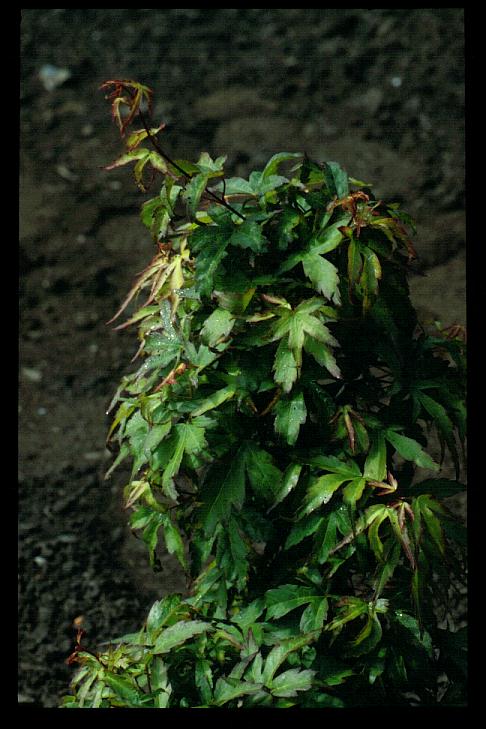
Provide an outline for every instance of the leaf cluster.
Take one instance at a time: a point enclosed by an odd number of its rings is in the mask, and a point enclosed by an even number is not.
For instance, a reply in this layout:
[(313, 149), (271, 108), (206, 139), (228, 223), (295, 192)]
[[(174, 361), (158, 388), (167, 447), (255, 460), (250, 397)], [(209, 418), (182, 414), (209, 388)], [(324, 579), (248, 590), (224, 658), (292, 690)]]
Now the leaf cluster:
[[(126, 138), (127, 151), (109, 168), (134, 162), (135, 181), (146, 189), (142, 171), (148, 167), (161, 178), (160, 192), (142, 206), (141, 219), (152, 235), (157, 251), (114, 317), (129, 316), (118, 328), (139, 327), (134, 371), (124, 377), (109, 408), (115, 412), (108, 438), (120, 451), (106, 477), (126, 458), (133, 466), (124, 494), (131, 527), (146, 543), (152, 566), (157, 569), (159, 539), (179, 560), (190, 584), (190, 597), (170, 596), (154, 605), (141, 632), (113, 641), (107, 653), (77, 651), (80, 667), (68, 707), (318, 707), (407, 702), (410, 691), (424, 704), (439, 701), (438, 676), (447, 674), (446, 702), (464, 689), (464, 635), (438, 629), (437, 609), (446, 610), (452, 575), (460, 573), (464, 531), (442, 501), (464, 489), (459, 480), (466, 433), (465, 402), (465, 347), (462, 337), (438, 330), (435, 337), (422, 331), (409, 297), (407, 271), (416, 254), (407, 229), (408, 217), (395, 206), (374, 198), (370, 186), (353, 179), (335, 162), (317, 163), (295, 153), (279, 153), (247, 178), (224, 178), (224, 157), (213, 160), (204, 152), (196, 163), (167, 158), (156, 138), (164, 125), (151, 128), (141, 107), (145, 86), (119, 81), (112, 96), (114, 115), (122, 133), (138, 117), (143, 127)], [(427, 449), (432, 428), (456, 465), (456, 480), (444, 479)], [(124, 103), (129, 117), (118, 116)]]

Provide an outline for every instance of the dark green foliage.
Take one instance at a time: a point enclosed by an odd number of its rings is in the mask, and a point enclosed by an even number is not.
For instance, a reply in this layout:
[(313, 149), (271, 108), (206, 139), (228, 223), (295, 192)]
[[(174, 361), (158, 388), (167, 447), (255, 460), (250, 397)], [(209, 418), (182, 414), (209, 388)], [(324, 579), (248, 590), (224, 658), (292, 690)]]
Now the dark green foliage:
[[(407, 265), (416, 254), (396, 207), (373, 199), (334, 162), (319, 164), (297, 154), (276, 154), (261, 172), (223, 181), (223, 157), (214, 161), (204, 152), (196, 164), (166, 158), (138, 105), (147, 89), (131, 82), (114, 82), (113, 109), (123, 134), (137, 115), (145, 129), (128, 137), (128, 151), (116, 164), (136, 161), (135, 177), (141, 185), (141, 161), (163, 174), (161, 192), (142, 206), (142, 219), (158, 244), (157, 254), (139, 277), (117, 316), (142, 293), (141, 305), (125, 323), (138, 323), (140, 366), (124, 378), (110, 407), (116, 411), (109, 438), (119, 444), (120, 456), (133, 459), (132, 477), (124, 492), (132, 529), (140, 531), (155, 567), (159, 539), (178, 558), (190, 581), (190, 598), (172, 595), (155, 604), (140, 632), (113, 640), (108, 650), (96, 655), (79, 646), (73, 657), (82, 664), (66, 707), (339, 707), (409, 703), (432, 704), (440, 702), (439, 675), (447, 676), (443, 703), (464, 701), (465, 664), (463, 631), (452, 633), (438, 628), (437, 610), (444, 609), (449, 577), (458, 567), (464, 534), (441, 500), (462, 490), (461, 483), (434, 476), (441, 470), (426, 450), (431, 425), (451, 455), (459, 478), (461, 445), (465, 438), (465, 348), (460, 336), (426, 335), (419, 326), (408, 294)], [(128, 107), (129, 122), (118, 113), (123, 104)], [(150, 153), (139, 146), (143, 139), (152, 145)]]

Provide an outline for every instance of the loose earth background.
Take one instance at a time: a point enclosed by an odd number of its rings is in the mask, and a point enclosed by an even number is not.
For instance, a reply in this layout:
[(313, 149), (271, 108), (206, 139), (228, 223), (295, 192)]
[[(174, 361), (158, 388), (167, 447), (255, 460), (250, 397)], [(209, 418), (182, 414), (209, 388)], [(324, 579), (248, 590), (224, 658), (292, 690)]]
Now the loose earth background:
[[(135, 332), (115, 333), (105, 323), (117, 309), (133, 279), (153, 255), (151, 240), (138, 218), (139, 205), (148, 197), (138, 192), (127, 168), (109, 173), (102, 170), (122, 149), (99, 85), (109, 78), (134, 78), (155, 89), (155, 118), (166, 121), (165, 145), (170, 154), (192, 160), (202, 151), (228, 155), (227, 173), (240, 175), (259, 168), (274, 151), (306, 151), (313, 159), (339, 161), (352, 176), (374, 183), (375, 194), (400, 202), (417, 220), (416, 245), (425, 277), (411, 277), (411, 290), (423, 321), (439, 316), (444, 325), (465, 323), (464, 112), (463, 9), (167, 9), (23, 9), (21, 25), (20, 234), (20, 376), (19, 402), (20, 484), (19, 635), (19, 703), (56, 707), (74, 671), (64, 663), (73, 646), (73, 619), (83, 614), (90, 645), (138, 628), (155, 598), (186, 587), (175, 563), (163, 555), (163, 573), (153, 574), (146, 565), (145, 548), (130, 535), (120, 499), (127, 472), (117, 471), (109, 482), (102, 480), (111, 458), (104, 446), (108, 426), (107, 405), (136, 348)], [(68, 71), (71, 76), (54, 90), (47, 90), (38, 73), (46, 63)]]

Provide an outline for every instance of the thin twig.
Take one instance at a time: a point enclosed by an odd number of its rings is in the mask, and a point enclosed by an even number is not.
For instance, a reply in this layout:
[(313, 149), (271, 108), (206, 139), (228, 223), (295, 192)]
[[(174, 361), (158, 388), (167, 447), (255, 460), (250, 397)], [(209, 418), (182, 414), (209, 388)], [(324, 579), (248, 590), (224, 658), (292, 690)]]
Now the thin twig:
[[(149, 139), (157, 153), (184, 176), (187, 180), (191, 180), (194, 176), (186, 172), (163, 151), (157, 140), (152, 134), (144, 113), (139, 107), (138, 114)], [(209, 196), (219, 204), (225, 207), (242, 220), (246, 220), (245, 216), (239, 212), (224, 199), (224, 197), (220, 197), (207, 188), (206, 188), (203, 194)]]

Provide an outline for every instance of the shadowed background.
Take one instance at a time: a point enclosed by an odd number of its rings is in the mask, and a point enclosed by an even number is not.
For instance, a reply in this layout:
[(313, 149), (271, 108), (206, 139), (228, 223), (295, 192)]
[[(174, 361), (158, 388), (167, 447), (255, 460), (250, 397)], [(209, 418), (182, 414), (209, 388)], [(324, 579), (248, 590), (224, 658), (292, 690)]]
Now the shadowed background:
[(410, 279), (413, 298), (423, 321), (438, 316), (444, 324), (465, 323), (465, 285), (463, 9), (159, 9), (23, 9), (21, 25), (20, 232), (20, 360), (19, 423), (20, 545), (19, 702), (55, 707), (74, 670), (63, 663), (73, 647), (73, 619), (83, 615), (89, 645), (138, 628), (154, 599), (169, 591), (184, 590), (184, 582), (172, 560), (162, 555), (163, 571), (154, 575), (146, 565), (145, 548), (130, 535), (120, 500), (127, 473), (121, 469), (108, 481), (102, 480), (111, 458), (104, 446), (109, 420), (104, 416), (110, 399), (137, 346), (135, 332), (115, 333), (106, 324), (121, 303), (135, 275), (153, 255), (151, 238), (137, 216), (141, 203), (150, 196), (138, 192), (128, 167), (108, 173), (102, 170), (122, 149), (99, 85), (109, 78), (133, 78), (155, 89), (154, 121), (168, 124), (161, 139), (170, 155), (191, 159), (206, 150), (212, 155), (227, 154), (227, 174), (247, 175), (276, 151), (305, 151), (314, 159), (339, 161), (352, 176), (374, 184), (375, 195), (398, 201), (417, 221), (416, 247), (425, 276)]

